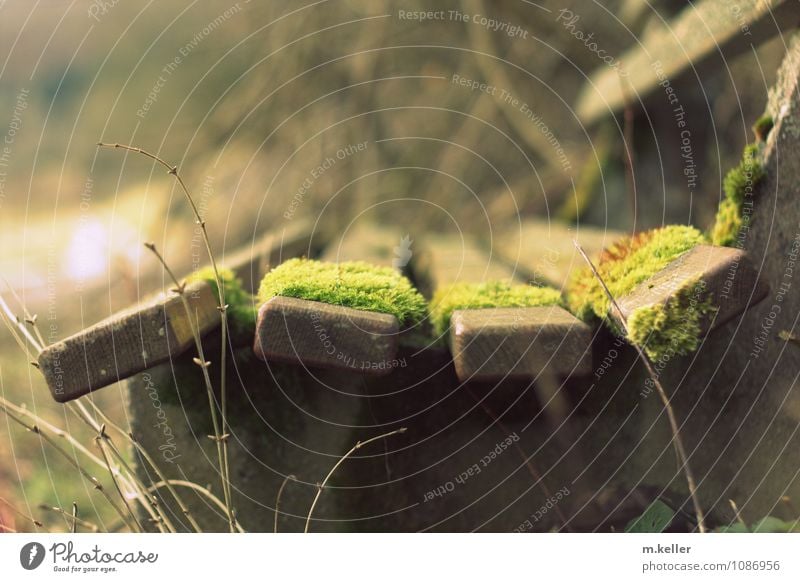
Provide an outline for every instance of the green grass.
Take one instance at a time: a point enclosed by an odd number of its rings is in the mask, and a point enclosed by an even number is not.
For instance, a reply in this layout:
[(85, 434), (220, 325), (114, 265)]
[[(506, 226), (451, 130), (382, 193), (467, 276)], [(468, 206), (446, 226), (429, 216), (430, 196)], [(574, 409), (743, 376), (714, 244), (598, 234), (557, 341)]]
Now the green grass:
[[(618, 299), (630, 293), (635, 287), (649, 278), (689, 250), (706, 241), (702, 233), (693, 227), (673, 225), (641, 233), (633, 237), (627, 237), (603, 251), (595, 266), (614, 298)], [(600, 284), (589, 268), (585, 267), (575, 272), (568, 285), (568, 305), (572, 312), (585, 321), (596, 317), (610, 323), (608, 316), (610, 303)]]
[(431, 315), (434, 332), (438, 335), (442, 335), (448, 330), (452, 313), (459, 309), (474, 309), (504, 307), (528, 307), (558, 305), (562, 303), (561, 295), (556, 289), (518, 284), (512, 284), (496, 281), (482, 283), (458, 283), (444, 287), (435, 293), (431, 302)]
[(394, 315), (402, 327), (410, 327), (423, 321), (427, 315), (426, 301), (409, 280), (391, 268), (372, 265), (361, 261), (333, 263), (304, 259), (292, 259), (282, 264), (268, 273), (261, 282), (258, 297), (262, 303), (276, 296), (292, 297)]

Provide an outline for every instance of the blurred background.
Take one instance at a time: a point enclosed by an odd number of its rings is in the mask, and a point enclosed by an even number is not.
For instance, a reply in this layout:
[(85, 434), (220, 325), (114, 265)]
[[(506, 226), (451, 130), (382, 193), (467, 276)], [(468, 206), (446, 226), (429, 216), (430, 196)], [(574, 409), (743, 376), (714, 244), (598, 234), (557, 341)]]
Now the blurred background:
[[(95, 147), (97, 142), (134, 144), (177, 165), (205, 216), (215, 249), (223, 256), (254, 240), (259, 234), (302, 218), (312, 219), (321, 233), (344, 231), (358, 220), (390, 221), (413, 239), (430, 230), (489, 238), (529, 217), (631, 232), (672, 222), (709, 227), (721, 195), (721, 177), (738, 159), (764, 106), (785, 46), (777, 29), (739, 47), (720, 41), (696, 67), (690, 58), (668, 82), (683, 108), (687, 126), (679, 126), (665, 84), (642, 92), (632, 88), (640, 70), (626, 68), (625, 51), (641, 49), (649, 35), (670, 34), (669, 22), (690, 4), (679, 0), (628, 0), (553, 2), (459, 0), (451, 2), (326, 0), (305, 3), (273, 0), (150, 0), (0, 0), (0, 273), (38, 319), (48, 341), (57, 341), (166, 285), (157, 262), (143, 251), (143, 241), (155, 241), (177, 273), (188, 273), (202, 254), (189, 207), (165, 169), (135, 154)], [(47, 528), (64, 530), (64, 519), (38, 505), (66, 507), (76, 500), (86, 517), (108, 525), (114, 522), (70, 465), (43, 448), (39, 440), (0, 418), (0, 497), (40, 519)], [(56, 404), (27, 357), (4, 331), (0, 336), (0, 389), (3, 395), (88, 440), (92, 437)], [(626, 99), (620, 108), (607, 103), (607, 86), (593, 85), (593, 73), (613, 68)], [(94, 397), (123, 426), (127, 425), (122, 388), (110, 388)], [(0, 504), (0, 520), (21, 530), (34, 527)], [(583, 115), (579, 103), (599, 103), (600, 115)], [(719, 18), (740, 19), (737, 3)], [(690, 164), (686, 156), (684, 129), (691, 133)], [(2, 297), (13, 302), (5, 284)]]

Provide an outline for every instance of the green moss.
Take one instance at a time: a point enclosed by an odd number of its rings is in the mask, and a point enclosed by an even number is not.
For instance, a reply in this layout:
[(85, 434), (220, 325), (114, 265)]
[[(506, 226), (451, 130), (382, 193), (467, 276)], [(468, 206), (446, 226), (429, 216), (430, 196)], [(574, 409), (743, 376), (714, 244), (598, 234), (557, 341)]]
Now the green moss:
[(718, 246), (734, 246), (737, 240), (740, 229), (742, 225), (741, 208), (734, 202), (726, 198), (720, 204), (717, 213), (714, 225), (710, 234), (711, 243)]
[(558, 305), (562, 303), (561, 295), (556, 289), (493, 281), (484, 283), (458, 283), (444, 287), (435, 293), (431, 302), (431, 316), (434, 332), (438, 335), (442, 335), (448, 330), (453, 311), (460, 309), (473, 309), (503, 307), (528, 307)]
[(764, 170), (759, 160), (759, 146), (756, 142), (745, 146), (742, 159), (737, 167), (730, 170), (724, 179), (723, 186), (725, 197), (720, 203), (710, 235), (711, 242), (716, 245), (727, 246), (733, 246), (738, 238), (739, 231), (742, 225), (742, 205), (745, 199), (753, 194), (753, 190), (764, 176)]
[[(250, 342), (254, 336), (257, 316), (256, 302), (255, 298), (243, 289), (241, 282), (229, 268), (219, 268), (218, 273), (223, 286), (225, 303), (229, 306), (227, 311), (230, 334), (234, 342), (238, 344), (240, 339), (246, 342)], [(214, 272), (211, 267), (206, 267), (196, 271), (186, 279), (188, 283), (196, 281), (208, 281), (219, 298)]]
[(259, 302), (264, 302), (275, 296), (284, 296), (317, 301), (359, 309), (390, 314), (396, 316), (402, 327), (409, 327), (423, 321), (427, 314), (426, 301), (409, 280), (391, 268), (375, 266), (364, 262), (329, 263), (305, 259), (292, 259), (272, 270), (262, 280), (259, 291)]
[(765, 114), (757, 120), (753, 126), (752, 129), (758, 141), (762, 142), (766, 141), (767, 137), (774, 126), (774, 122), (772, 116), (768, 114)]
[[(605, 250), (594, 265), (614, 298), (620, 298), (628, 294), (638, 285), (662, 269), (686, 252), (705, 241), (704, 236), (697, 229), (687, 226), (669, 226), (641, 233), (632, 237), (627, 237)], [(585, 267), (576, 271), (568, 284), (568, 306), (578, 317), (587, 320), (597, 317), (608, 321), (609, 301), (600, 284), (589, 268)]]
[(764, 174), (763, 169), (758, 160), (759, 147), (758, 144), (748, 144), (744, 149), (742, 159), (738, 166), (729, 171), (724, 180), (723, 185), (723, 189), (727, 198), (738, 204), (742, 203), (747, 195), (752, 193), (752, 189), (760, 180)]
[(667, 302), (636, 309), (628, 318), (629, 341), (642, 347), (650, 358), (656, 361), (670, 358), (674, 355), (688, 354), (696, 350), (699, 344), (703, 319), (715, 310), (706, 289), (706, 284), (699, 278), (685, 284), (673, 294)]

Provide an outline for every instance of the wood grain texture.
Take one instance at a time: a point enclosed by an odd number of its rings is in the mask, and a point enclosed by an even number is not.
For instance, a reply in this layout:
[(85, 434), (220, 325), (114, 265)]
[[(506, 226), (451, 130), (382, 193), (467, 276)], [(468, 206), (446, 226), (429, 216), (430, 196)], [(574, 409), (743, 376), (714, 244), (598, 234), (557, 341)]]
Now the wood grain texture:
[(535, 377), (545, 369), (558, 376), (583, 375), (591, 371), (591, 328), (559, 306), (546, 307), (477, 309), (455, 311), (451, 319), (450, 341), (457, 375), (461, 381), (493, 381), (518, 377)]
[[(581, 122), (590, 123), (624, 107), (627, 98), (625, 93), (643, 98), (657, 87), (662, 78), (674, 80), (680, 73), (700, 66), (706, 58), (722, 51), (728, 59), (786, 30), (796, 26), (800, 17), (800, 4), (795, 0), (770, 0), (730, 2), (730, 0), (703, 0), (688, 6), (670, 22), (656, 23), (647, 29), (640, 42), (619, 58), (628, 74), (622, 84), (618, 70), (606, 66), (600, 67), (585, 84), (578, 98), (576, 108)], [(741, 29), (745, 23), (748, 31)]]
[(692, 281), (702, 279), (705, 283), (705, 289), (698, 301), (709, 300), (717, 311), (713, 317), (706, 317), (701, 319), (701, 334), (723, 324), (763, 299), (768, 293), (768, 286), (759, 280), (757, 273), (745, 252), (734, 248), (699, 245), (674, 261), (655, 275), (635, 288), (632, 292), (618, 300), (618, 304), (626, 320), (637, 308), (667, 303), (681, 287)]
[(286, 297), (274, 297), (265, 303), (259, 311), (254, 350), (260, 359), (300, 364), (306, 367), (334, 368), (374, 375), (382, 375), (388, 373), (398, 365), (396, 361), (399, 327), (397, 319), (391, 315), (371, 312), (318, 302)]
[(595, 255), (614, 242), (624, 236), (621, 232), (596, 227), (579, 225), (574, 226), (554, 221), (526, 220), (516, 228), (511, 228), (498, 234), (493, 248), (506, 264), (514, 266), (518, 276), (536, 284), (548, 284), (560, 289), (564, 287), (574, 270), (584, 267), (585, 263), (574, 245), (575, 239), (590, 256)]
[(66, 402), (122, 380), (182, 353), (194, 343), (192, 326), (204, 334), (220, 325), (217, 299), (210, 285), (204, 282), (196, 282), (186, 287), (185, 292), (193, 313), (191, 321), (187, 316), (180, 297), (174, 293), (159, 296), (150, 301), (119, 313), (59, 342), (46, 347), (39, 356), (38, 363), (56, 402)]

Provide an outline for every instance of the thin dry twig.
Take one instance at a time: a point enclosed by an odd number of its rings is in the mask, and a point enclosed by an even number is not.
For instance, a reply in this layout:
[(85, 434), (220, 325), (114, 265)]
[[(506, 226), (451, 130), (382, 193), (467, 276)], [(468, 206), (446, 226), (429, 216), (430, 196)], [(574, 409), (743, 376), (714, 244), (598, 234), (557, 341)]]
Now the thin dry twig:
[(362, 447), (375, 441), (399, 434), (405, 433), (407, 429), (404, 427), (387, 433), (373, 437), (364, 441), (359, 441), (343, 456), (336, 463), (319, 486), (317, 492), (310, 508), (305, 526), (304, 533), (308, 533), (309, 531), (312, 515), (316, 505), (326, 484), (341, 464), (355, 452)]
[(51, 506), (44, 504), (39, 504), (39, 509), (57, 513), (63, 516), (72, 522), (70, 529), (72, 534), (77, 532), (77, 526), (80, 525), (94, 533), (100, 532), (99, 526), (91, 522), (78, 517), (78, 512), (77, 503), (73, 502), (72, 507), (72, 512), (70, 513), (59, 507)]
[[(18, 415), (17, 407), (11, 404), (4, 398), (0, 397), (0, 408), (8, 417), (21, 426), (31, 432), (37, 435), (46, 443), (58, 452), (85, 479), (102, 495), (124, 522), (129, 523), (126, 514), (117, 504), (99, 480), (93, 476), (65, 450), (64, 450), (56, 440), (41, 429), (40, 424), (29, 424)], [(94, 457), (90, 453), (89, 457)], [(82, 447), (78, 447), (84, 450), (86, 450)]]
[[(211, 501), (215, 505), (224, 512), (226, 511), (226, 507), (224, 503), (210, 491), (208, 489), (190, 481), (175, 479), (168, 479), (170, 480), (161, 481), (156, 483), (148, 489), (148, 492), (154, 492), (162, 487), (175, 486), (185, 487), (193, 490), (203, 495)], [(245, 531), (238, 522), (235, 525), (237, 533), (245, 533)]]
[(18, 509), (13, 505), (9, 501), (2, 497), (0, 497), (0, 501), (13, 512), (23, 518), (27, 521), (31, 522), (36, 528), (43, 528), (44, 526), (42, 522), (29, 515)]
[(216, 401), (210, 376), (208, 369), (211, 364), (205, 357), (201, 337), (193, 319), (197, 314), (192, 314), (190, 305), (185, 295), (185, 283), (180, 283), (177, 278), (153, 243), (145, 243), (146, 247), (155, 255), (175, 285), (174, 291), (179, 295), (188, 319), (199, 358), (194, 358), (194, 362), (201, 368), (207, 393), (214, 435), (209, 435), (216, 444), (220, 467), (220, 472), (227, 515), (231, 532), (235, 531), (235, 517), (230, 497), (230, 492), (228, 486), (227, 458), (225, 454), (228, 435), (221, 431), (217, 411)]
[[(213, 271), (219, 299), (218, 309), (220, 313), (221, 323), (220, 387), (220, 400), (221, 434), (215, 434), (215, 438), (221, 449), (220, 460), (220, 471), (222, 475), (224, 496), (226, 504), (230, 531), (235, 532), (235, 513), (232, 504), (227, 442), (228, 427), (227, 422), (227, 399), (226, 362), (228, 345), (228, 331), (227, 312), (228, 306), (225, 301), (224, 289), (214, 253), (212, 249), (205, 222), (190, 192), (176, 166), (170, 164), (160, 157), (141, 148), (118, 143), (110, 144), (98, 142), (97, 146), (124, 150), (140, 154), (152, 160), (167, 169), (168, 174), (174, 176), (182, 190), (190, 206), (196, 222), (200, 229), (208, 257)], [(208, 362), (201, 355), (201, 365), (207, 367)]]
[(274, 529), (274, 533), (278, 533), (278, 524), (279, 508), (280, 500), (282, 496), (284, 489), (290, 480), (295, 482), (296, 478), (294, 474), (288, 474), (284, 479), (278, 491), (276, 498), (275, 506)]
[[(175, 500), (180, 510), (186, 517), (194, 531), (200, 533), (202, 530), (180, 495), (172, 485), (168, 482), (166, 477), (147, 450), (139, 443), (132, 433), (125, 431), (100, 410), (101, 409), (90, 400), (88, 402), (108, 427), (110, 427), (115, 430), (125, 438), (136, 450), (155, 472), (160, 480), (166, 482), (167, 489)], [(147, 492), (147, 486), (142, 483), (143, 490)], [(151, 478), (151, 484), (155, 483)]]
[[(665, 408), (673, 437), (672, 441), (681, 469), (685, 475), (697, 522), (698, 530), (702, 533), (706, 532), (704, 514), (697, 495), (696, 483), (688, 459), (683, 442), (680, 436), (679, 427), (674, 410), (653, 366), (643, 349), (637, 343), (632, 343), (650, 375)], [(602, 278), (593, 263), (576, 239), (574, 245), (589, 266), (594, 276), (598, 281), (607, 297), (626, 336), (628, 335), (627, 321), (622, 311)]]

